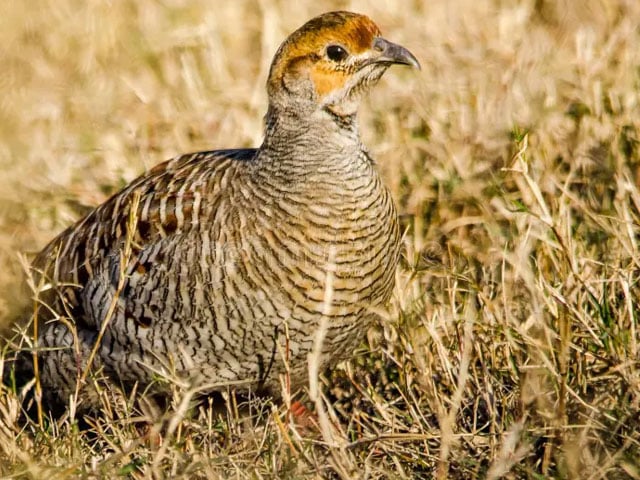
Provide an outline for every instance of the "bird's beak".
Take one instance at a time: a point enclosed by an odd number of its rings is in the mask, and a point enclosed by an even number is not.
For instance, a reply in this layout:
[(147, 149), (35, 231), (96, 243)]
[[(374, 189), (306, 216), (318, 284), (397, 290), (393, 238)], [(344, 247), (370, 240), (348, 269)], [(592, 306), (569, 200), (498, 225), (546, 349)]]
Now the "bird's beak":
[(421, 66), (415, 56), (408, 50), (402, 46), (391, 42), (381, 37), (376, 37), (373, 44), (374, 50), (380, 54), (371, 59), (371, 63), (394, 64), (398, 64), (407, 65), (420, 70)]

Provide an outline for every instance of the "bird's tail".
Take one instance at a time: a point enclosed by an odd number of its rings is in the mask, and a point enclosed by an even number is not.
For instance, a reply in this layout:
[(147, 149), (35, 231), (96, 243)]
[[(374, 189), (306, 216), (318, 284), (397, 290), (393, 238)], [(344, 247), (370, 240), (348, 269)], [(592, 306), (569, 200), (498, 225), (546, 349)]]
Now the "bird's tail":
[(6, 388), (15, 393), (20, 394), (29, 384), (33, 383), (34, 378), (33, 357), (30, 351), (22, 350), (8, 350), (3, 353), (0, 361), (2, 364), (2, 382)]

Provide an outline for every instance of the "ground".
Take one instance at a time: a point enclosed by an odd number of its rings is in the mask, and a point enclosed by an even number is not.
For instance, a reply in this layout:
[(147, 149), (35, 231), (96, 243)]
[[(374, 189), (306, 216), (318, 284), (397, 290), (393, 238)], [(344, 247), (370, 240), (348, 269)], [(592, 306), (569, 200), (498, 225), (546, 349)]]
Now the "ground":
[(225, 408), (208, 402), (190, 408), (191, 392), (177, 389), (165, 419), (146, 427), (131, 402), (106, 391), (104, 415), (86, 425), (71, 417), (53, 422), (21, 419), (15, 392), (0, 390), (0, 475), (24, 478), (113, 477), (152, 478), (612, 478), (640, 478), (640, 396), (638, 310), (640, 186), (640, 3), (629, 0), (529, 0), (329, 1), (325, 2), (261, 0), (232, 2), (127, 0), (118, 1), (36, 0), (6, 3), (0, 20), (0, 245), (0, 321), (7, 330), (28, 302), (23, 279), (23, 260), (94, 205), (155, 164), (183, 151), (258, 145), (266, 103), (264, 85), (269, 63), (280, 41), (310, 17), (330, 9), (348, 9), (371, 15), (389, 39), (405, 45), (421, 60), (422, 72), (392, 68), (366, 102), (361, 115), (362, 132), (398, 205), (404, 229), (403, 259), (390, 312), (350, 361), (324, 376), (325, 399), (307, 403), (323, 424), (319, 431), (290, 424), (286, 403), (256, 402), (244, 408), (231, 392)]

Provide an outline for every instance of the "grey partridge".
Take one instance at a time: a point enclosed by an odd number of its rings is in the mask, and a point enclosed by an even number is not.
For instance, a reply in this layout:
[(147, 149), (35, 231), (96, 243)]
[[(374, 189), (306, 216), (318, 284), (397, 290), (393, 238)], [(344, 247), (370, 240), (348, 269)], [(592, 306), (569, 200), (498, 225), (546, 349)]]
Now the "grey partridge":
[(287, 371), (294, 389), (308, 382), (307, 362), (321, 318), (327, 320), (320, 364), (325, 368), (348, 356), (391, 296), (399, 253), (399, 230), (395, 206), (360, 138), (356, 116), (361, 98), (393, 63), (419, 67), (417, 59), (406, 49), (383, 38), (377, 26), (367, 16), (346, 12), (329, 12), (312, 19), (289, 36), (279, 48), (272, 63), (267, 83), (269, 103), (263, 144), (259, 148), (210, 151), (180, 156), (154, 167), (55, 238), (32, 262), (38, 284), (48, 286), (39, 293), (36, 315), (39, 374), (45, 396), (65, 401), (75, 390), (89, 366), (117, 385), (146, 387), (166, 373), (203, 385), (211, 392), (231, 385), (241, 390), (280, 391), (280, 376)]

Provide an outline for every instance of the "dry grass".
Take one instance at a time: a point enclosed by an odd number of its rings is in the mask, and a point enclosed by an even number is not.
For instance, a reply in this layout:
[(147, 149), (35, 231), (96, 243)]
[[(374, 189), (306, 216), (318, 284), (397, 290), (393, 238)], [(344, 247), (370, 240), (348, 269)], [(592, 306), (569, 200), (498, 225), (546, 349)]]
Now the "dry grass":
[(363, 132), (400, 207), (406, 227), (405, 262), (399, 271), (393, 313), (352, 361), (331, 374), (324, 391), (327, 401), (314, 397), (326, 419), (319, 439), (287, 424), (286, 407), (260, 401), (243, 408), (231, 399), (221, 411), (207, 403), (188, 409), (192, 392), (177, 390), (166, 420), (152, 427), (163, 430), (162, 445), (140, 434), (139, 415), (126, 400), (105, 391), (105, 414), (83, 433), (70, 420), (45, 425), (19, 423), (17, 396), (4, 390), (0, 399), (0, 475), (27, 478), (105, 477), (252, 478), (640, 478), (640, 396), (638, 312), (640, 180), (640, 4), (633, 0), (414, 1), (360, 2), (315, 2), (167, 0), (7, 2), (0, 17), (0, 165), (4, 173), (0, 179), (0, 316), (8, 323), (21, 308), (19, 252), (38, 249), (73, 220), (148, 167), (179, 152), (258, 144), (266, 102), (263, 85), (271, 56), (284, 36), (319, 11), (344, 7), (372, 15), (389, 38), (408, 46), (424, 64), (420, 75), (394, 68), (370, 98), (361, 118)]

